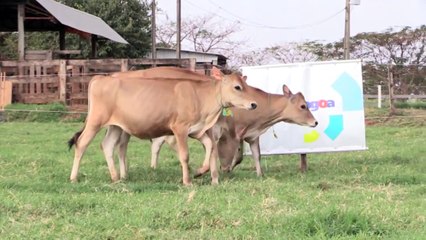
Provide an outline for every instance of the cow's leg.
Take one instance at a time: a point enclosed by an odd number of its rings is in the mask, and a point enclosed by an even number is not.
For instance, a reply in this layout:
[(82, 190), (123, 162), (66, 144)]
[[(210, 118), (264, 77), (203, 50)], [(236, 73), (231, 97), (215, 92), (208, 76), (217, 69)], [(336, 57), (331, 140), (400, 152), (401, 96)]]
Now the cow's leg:
[(130, 136), (127, 132), (123, 131), (119, 139), (118, 145), (119, 155), (120, 175), (120, 179), (125, 180), (123, 179), (127, 179), (128, 175), (128, 166), (126, 158), (127, 149), (130, 138)]
[(259, 140), (259, 136), (252, 141), (248, 141), (252, 154), (253, 159), (255, 163), (256, 170), (257, 176), (261, 176), (263, 175), (260, 163), (260, 151)]
[(198, 168), (194, 177), (199, 177), (203, 175), (209, 171), (210, 169), (210, 159), (212, 154), (213, 146), (213, 142), (211, 138), (206, 134), (203, 134), (198, 140), (201, 142), (205, 150), (205, 157), (203, 162), (202, 167)]
[(119, 179), (114, 163), (113, 155), (114, 149), (119, 140), (121, 135), (123, 131), (120, 127), (112, 125), (108, 127), (108, 130), (102, 142), (101, 146), (105, 156), (112, 181), (115, 182)]
[(188, 141), (187, 129), (180, 130), (180, 132), (177, 128), (176, 130), (172, 128), (173, 131), (176, 138), (176, 143), (177, 143), (179, 159), (181, 164), (182, 170), (183, 180), (182, 178), (183, 184), (187, 186), (192, 185), (191, 180), (189, 174), (189, 163), (188, 165), (189, 160), (189, 156), (188, 145), (187, 141)]
[(95, 126), (86, 125), (83, 131), (80, 136), (79, 136), (75, 145), (75, 153), (72, 170), (71, 172), (70, 179), (71, 182), (77, 182), (78, 173), (81, 160), (87, 147), (98, 132), (100, 129), (99, 127)]
[(157, 167), (159, 154), (162, 146), (165, 142), (166, 140), (166, 136), (164, 136), (160, 137), (151, 139), (151, 168), (156, 169)]
[[(210, 170), (212, 182), (211, 181), (212, 185), (217, 185), (219, 182), (218, 177), (219, 179), (219, 176), (217, 168), (218, 152), (217, 145), (213, 136), (213, 134), (211, 131), (207, 131), (207, 134), (211, 141), (210, 142), (212, 143), (210, 153), (211, 153), (209, 159), (210, 157)], [(206, 147), (206, 152), (207, 154), (208, 150)]]

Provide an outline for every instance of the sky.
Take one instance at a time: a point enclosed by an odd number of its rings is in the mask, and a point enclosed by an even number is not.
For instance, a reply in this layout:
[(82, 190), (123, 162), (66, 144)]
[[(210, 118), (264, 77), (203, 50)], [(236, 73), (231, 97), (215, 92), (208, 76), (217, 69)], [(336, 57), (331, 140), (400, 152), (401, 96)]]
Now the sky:
[[(233, 39), (237, 41), (244, 40), (248, 49), (257, 49), (287, 42), (299, 42), (309, 40), (315, 40), (325, 42), (339, 41), (344, 35), (345, 11), (345, 0), (213, 0), (181, 0), (182, 20), (189, 17), (208, 15), (215, 15), (215, 19), (224, 24), (240, 23), (241, 31), (234, 35)], [(418, 27), (426, 24), (426, 0), (360, 0), (360, 5), (351, 5), (351, 36), (364, 32), (383, 32), (391, 27), (398, 28), (405, 26)], [(176, 0), (157, 0), (157, 6), (163, 11), (157, 14), (158, 22), (164, 21), (166, 13), (172, 21), (176, 21)]]

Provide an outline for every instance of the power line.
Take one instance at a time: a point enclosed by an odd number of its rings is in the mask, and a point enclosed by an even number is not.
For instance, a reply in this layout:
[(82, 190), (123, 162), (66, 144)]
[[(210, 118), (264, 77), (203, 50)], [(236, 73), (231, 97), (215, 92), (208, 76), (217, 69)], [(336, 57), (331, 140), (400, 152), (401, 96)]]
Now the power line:
[(229, 21), (234, 22), (235, 22), (235, 20), (225, 17), (209, 10), (207, 10), (187, 0), (185, 0), (185, 2), (194, 8), (198, 9), (211, 14), (213, 15)]
[[(237, 19), (240, 24), (244, 25), (259, 28), (264, 28), (276, 30), (291, 30), (307, 28), (316, 26), (321, 24), (335, 17), (344, 11), (345, 11), (345, 8), (344, 8), (333, 14), (325, 18), (311, 23), (299, 25), (291, 26), (274, 26), (260, 23), (249, 20), (241, 17), (233, 13), (214, 3), (210, 0), (209, 1), (210, 3), (216, 7), (224, 12), (225, 12)], [(189, 0), (185, 0), (185, 2), (193, 6), (194, 7), (214, 15), (230, 21), (236, 21), (218, 14), (209, 10), (207, 10), (195, 4)]]

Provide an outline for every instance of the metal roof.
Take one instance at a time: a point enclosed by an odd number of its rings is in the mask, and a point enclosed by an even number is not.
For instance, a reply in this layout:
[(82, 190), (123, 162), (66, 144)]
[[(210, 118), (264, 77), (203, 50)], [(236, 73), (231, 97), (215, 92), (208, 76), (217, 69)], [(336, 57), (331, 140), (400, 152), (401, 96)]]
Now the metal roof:
[(67, 26), (66, 31), (77, 33), (85, 33), (89, 35), (93, 34), (116, 42), (128, 44), (128, 42), (124, 39), (100, 18), (82, 11), (72, 8), (58, 2), (51, 0), (0, 0), (0, 32), (13, 32), (18, 30), (17, 17), (17, 9), (19, 4), (25, 4), (25, 31), (58, 31), (64, 27), (62, 26)]
[[(197, 62), (201, 63), (202, 62), (208, 62), (217, 61), (218, 66), (219, 65), (226, 65), (227, 57), (221, 54), (205, 52), (200, 52), (188, 50), (181, 50), (181, 57), (184, 58), (195, 58)], [(176, 56), (176, 49), (157, 47), (156, 50), (158, 59), (166, 59), (175, 58)], [(145, 56), (148, 58), (152, 58), (152, 53), (150, 52)]]
[(107, 24), (100, 18), (96, 16), (87, 13), (67, 6), (52, 0), (35, 0), (49, 12), (62, 24), (79, 30), (85, 32), (98, 35), (109, 39), (113, 41), (121, 43), (128, 44), (128, 42), (116, 32)]
[(36, 0), (38, 3), (57, 19), (60, 23), (69, 27), (77, 29), (83, 32), (94, 34), (107, 38), (113, 41), (121, 43), (128, 44), (129, 43), (100, 18), (87, 13), (65, 5), (52, 0)]

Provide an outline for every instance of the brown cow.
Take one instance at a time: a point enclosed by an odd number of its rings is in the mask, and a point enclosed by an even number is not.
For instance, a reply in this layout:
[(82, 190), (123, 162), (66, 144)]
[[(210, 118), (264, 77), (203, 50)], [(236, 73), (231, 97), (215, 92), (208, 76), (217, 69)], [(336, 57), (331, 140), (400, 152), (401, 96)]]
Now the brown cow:
[[(232, 170), (241, 160), (238, 153), (239, 143), (241, 139), (249, 143), (256, 168), (257, 176), (263, 175), (260, 163), (260, 156), (259, 137), (270, 127), (276, 123), (280, 122), (284, 122), (313, 127), (317, 126), (318, 123), (313, 116), (308, 107), (302, 93), (293, 94), (288, 87), (283, 85), (283, 95), (275, 94), (270, 94), (258, 89), (254, 89), (254, 93), (250, 93), (258, 104), (257, 110), (248, 111), (232, 108), (233, 117), (222, 117), (214, 127), (217, 136), (219, 156), (223, 171)], [(165, 141), (172, 144), (174, 143), (173, 136), (169, 136), (156, 139), (154, 139), (151, 150), (152, 152), (151, 166), (155, 168), (157, 164), (158, 152), (161, 146)], [(208, 157), (211, 153), (206, 152), (206, 157), (202, 167), (197, 171), (197, 175), (201, 175), (209, 170), (208, 161)]]
[[(211, 134), (205, 132), (216, 123), (224, 107), (229, 107), (233, 106), (250, 110), (256, 108), (257, 104), (247, 93), (250, 88), (245, 82), (245, 78), (236, 74), (222, 75), (220, 82), (212, 78), (208, 81), (193, 81), (198, 77), (204, 79), (203, 75), (188, 71), (176, 69), (174, 71), (182, 73), (179, 79), (169, 77), (168, 73), (158, 75), (155, 79), (123, 76), (96, 76), (90, 81), (88, 94), (89, 104), (88, 113), (83, 130), (77, 132), (69, 142), (69, 146), (76, 145), (73, 165), (70, 178), (72, 182), (77, 181), (78, 171), (81, 159), (88, 145), (102, 127), (109, 126), (108, 131), (102, 143), (102, 147), (113, 182), (118, 180), (118, 175), (114, 166), (113, 153), (115, 146), (119, 145), (120, 155), (120, 167), (125, 167), (125, 161), (121, 161), (125, 156), (127, 142), (120, 139), (124, 132), (142, 139), (148, 139), (173, 134), (176, 138), (183, 175), (183, 185), (192, 184), (189, 176), (187, 136), (195, 138), (201, 141), (208, 139), (213, 142)], [(212, 152), (212, 157), (210, 161), (212, 184), (218, 184), (218, 175), (216, 166), (217, 154), (216, 144), (212, 144), (211, 148), (206, 150)]]

